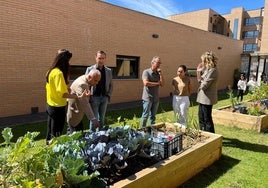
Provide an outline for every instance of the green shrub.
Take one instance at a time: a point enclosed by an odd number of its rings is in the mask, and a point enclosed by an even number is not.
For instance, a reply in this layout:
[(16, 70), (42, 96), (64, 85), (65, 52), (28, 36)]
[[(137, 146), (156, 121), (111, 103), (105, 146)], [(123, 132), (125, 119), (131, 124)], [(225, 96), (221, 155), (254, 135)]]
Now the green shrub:
[(254, 91), (251, 95), (250, 93), (250, 99), (252, 99), (254, 101), (260, 101), (264, 99), (267, 99), (268, 97), (268, 85), (265, 83), (261, 82), (261, 85), (259, 87), (255, 87)]

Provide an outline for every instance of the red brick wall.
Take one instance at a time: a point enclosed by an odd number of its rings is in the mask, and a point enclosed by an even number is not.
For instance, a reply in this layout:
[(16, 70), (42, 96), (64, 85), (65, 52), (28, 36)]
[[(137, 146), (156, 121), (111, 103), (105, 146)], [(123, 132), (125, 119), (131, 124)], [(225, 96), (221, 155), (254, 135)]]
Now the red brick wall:
[[(115, 66), (116, 55), (140, 56), (140, 76), (143, 69), (150, 66), (151, 57), (158, 54), (162, 59), (162, 67), (166, 82), (166, 86), (160, 89), (160, 97), (168, 96), (171, 91), (171, 79), (175, 76), (178, 65), (184, 64), (191, 68), (195, 68), (200, 60), (200, 55), (207, 50), (212, 50), (216, 52), (220, 59), (219, 67), (221, 75), (219, 89), (225, 88), (228, 84), (232, 84), (233, 69), (240, 67), (240, 54), (242, 50), (242, 42), (230, 39), (223, 36), (199, 30), (166, 20), (115, 6), (94, 0), (67, 0), (63, 1), (57, 0), (5, 0), (0, 3), (1, 18), (0, 50), (1, 61), (0, 92), (1, 103), (0, 110), (0, 117), (31, 113), (31, 107), (38, 107), (40, 112), (45, 110), (45, 74), (59, 48), (69, 48), (73, 53), (73, 57), (70, 63), (74, 65), (89, 65), (94, 63), (94, 56), (96, 51), (100, 49), (107, 51), (107, 66)], [(111, 102), (114, 103), (137, 100), (141, 99), (142, 85), (141, 79), (135, 80), (114, 80), (115, 87)], [(151, 38), (154, 33), (159, 34), (159, 39)], [(197, 85), (195, 79), (192, 79), (195, 91)], [(220, 46), (221, 50), (216, 49)]]

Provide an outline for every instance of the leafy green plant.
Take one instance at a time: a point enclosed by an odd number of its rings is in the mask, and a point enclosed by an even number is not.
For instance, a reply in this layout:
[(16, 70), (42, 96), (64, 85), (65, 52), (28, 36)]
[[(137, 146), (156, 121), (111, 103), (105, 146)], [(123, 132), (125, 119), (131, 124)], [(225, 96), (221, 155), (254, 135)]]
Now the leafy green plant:
[(110, 175), (116, 175), (117, 171), (127, 167), (127, 160), (129, 157), (142, 156), (146, 153), (146, 156), (151, 157), (150, 154), (151, 141), (149, 139), (149, 135), (143, 131), (134, 130), (129, 126), (117, 126), (114, 128), (110, 128), (104, 131), (92, 132), (86, 133), (83, 140), (85, 140), (86, 144), (83, 150), (85, 154), (84, 156), (89, 165), (89, 168), (92, 170), (104, 169), (109, 172)]
[(227, 95), (228, 93), (229, 98), (232, 108), (236, 107), (234, 106), (238, 104), (238, 103), (234, 95), (233, 89), (232, 89), (230, 85), (228, 85), (228, 90)]
[(259, 87), (255, 87), (254, 91), (251, 95), (250, 93), (250, 98), (254, 101), (260, 101), (264, 99), (267, 99), (268, 97), (268, 85), (265, 83), (261, 82), (261, 85)]
[(201, 137), (201, 131), (199, 126), (198, 119), (194, 117), (193, 110), (190, 114), (190, 110), (188, 113), (188, 126), (185, 131), (186, 141), (186, 148), (189, 148), (192, 144), (193, 142)]
[(266, 106), (261, 104), (260, 102), (253, 102), (247, 109), (247, 113), (250, 115), (258, 116), (264, 114), (265, 114)]
[(38, 134), (37, 132), (27, 133), (24, 137), (20, 137), (17, 141), (18, 142), (14, 143), (10, 142), (10, 141), (13, 136), (13, 135), (10, 128), (7, 128), (2, 131), (2, 136), (3, 136), (5, 140), (6, 141), (0, 145), (5, 146), (7, 146), (3, 148), (3, 151), (0, 157), (1, 170), (0, 183), (4, 187), (9, 187), (13, 185), (13, 186), (17, 184), (21, 185), (30, 186), (30, 185), (39, 186), (40, 184), (38, 179), (31, 179), (29, 178), (27, 173), (25, 167), (27, 168), (27, 163), (31, 157), (34, 153), (33, 147), (38, 147), (34, 145), (33, 138), (35, 138)]
[(7, 127), (9, 128), (5, 128), (2, 132), (2, 137), (4, 138), (4, 142), (0, 144), (0, 146), (6, 145), (10, 145), (11, 143), (11, 139), (13, 138), (13, 134), (11, 130), (11, 128)]
[(261, 85), (259, 87), (255, 87), (254, 92), (249, 95), (249, 96), (253, 103), (247, 108), (247, 110), (248, 114), (252, 115), (257, 116), (264, 114), (267, 108), (266, 104), (261, 102), (263, 101), (263, 100), (268, 98), (268, 85), (265, 83), (261, 82)]
[(45, 146), (37, 145), (34, 140), (39, 133), (37, 132), (29, 132), (17, 139), (15, 143), (10, 142), (12, 135), (11, 128), (6, 128), (1, 132), (5, 140), (1, 145), (3, 148), (0, 158), (1, 169), (0, 170), (0, 184), (3, 188), (16, 186), (29, 188), (34, 187), (72, 187), (81, 183), (91, 188), (91, 180), (95, 178), (99, 175), (97, 172), (90, 174), (92, 175), (87, 174), (87, 165), (82, 157), (80, 148), (84, 143), (76, 139), (81, 136), (81, 133), (77, 133), (70, 136), (65, 135), (55, 138), (50, 145)]
[(140, 118), (136, 117), (135, 113), (132, 119), (124, 118), (121, 117), (123, 116), (119, 116), (117, 119), (118, 126), (119, 125), (125, 126), (126, 125), (131, 127), (129, 128), (136, 130), (140, 129)]
[(268, 85), (262, 82), (260, 87), (256, 87), (253, 93), (251, 93), (248, 95), (250, 100), (252, 101), (240, 104), (239, 104), (235, 98), (233, 91), (230, 86), (229, 84), (228, 88), (228, 92), (227, 93), (229, 97), (229, 100), (233, 109), (233, 112), (238, 111), (241, 113), (257, 116), (264, 114), (265, 114), (266, 107), (265, 104), (262, 104), (262, 100), (267, 98), (268, 96)]
[(129, 124), (131, 128), (135, 130), (138, 130), (140, 127), (140, 122), (141, 124), (140, 120), (141, 121), (139, 117), (137, 117), (134, 113), (134, 115), (133, 119), (128, 120), (127, 122), (128, 126)]
[[(36, 132), (28, 133), (18, 139), (16, 143), (9, 142), (13, 135), (10, 128), (6, 128), (2, 132), (5, 142), (0, 145), (3, 147), (3, 153), (0, 158), (1, 169), (0, 170), (0, 183), (4, 188), (8, 187), (17, 186), (30, 188), (33, 187), (78, 187), (82, 185), (85, 187), (105, 187), (105, 183), (97, 176), (101, 175), (96, 171), (100, 168), (106, 168), (112, 173), (111, 169), (120, 169), (127, 166), (126, 160), (129, 156), (152, 157), (150, 152), (151, 142), (149, 135), (143, 131), (137, 131), (126, 125), (107, 129), (106, 131), (92, 132), (88, 132), (82, 135), (82, 132), (76, 132), (70, 135), (64, 135), (52, 139), (50, 143), (44, 147), (37, 145), (34, 139), (40, 133)], [(122, 118), (118, 118), (119, 123)], [(123, 121), (125, 125), (125, 119)]]

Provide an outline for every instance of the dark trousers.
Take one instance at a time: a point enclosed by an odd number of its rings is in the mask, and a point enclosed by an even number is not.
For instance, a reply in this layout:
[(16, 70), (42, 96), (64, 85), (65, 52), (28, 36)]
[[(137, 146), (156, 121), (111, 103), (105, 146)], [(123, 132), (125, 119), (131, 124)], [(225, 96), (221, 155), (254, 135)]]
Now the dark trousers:
[(63, 131), (65, 123), (66, 115), (66, 107), (57, 107), (51, 106), (47, 104), (47, 108), (46, 111), (48, 115), (47, 126), (47, 131), (46, 140), (47, 142), (53, 138), (53, 137), (57, 137), (61, 135)]
[(73, 132), (82, 131), (82, 133), (84, 129), (83, 122), (82, 120), (78, 125), (74, 127), (70, 125), (67, 126), (67, 134), (72, 134)]
[(239, 99), (240, 96), (240, 101), (242, 101), (243, 100), (244, 90), (240, 90), (239, 88), (237, 95), (237, 102)]
[(209, 105), (199, 104), (198, 114), (199, 118), (199, 125), (201, 130), (206, 131), (213, 133), (215, 133), (214, 124), (212, 118), (212, 105)]

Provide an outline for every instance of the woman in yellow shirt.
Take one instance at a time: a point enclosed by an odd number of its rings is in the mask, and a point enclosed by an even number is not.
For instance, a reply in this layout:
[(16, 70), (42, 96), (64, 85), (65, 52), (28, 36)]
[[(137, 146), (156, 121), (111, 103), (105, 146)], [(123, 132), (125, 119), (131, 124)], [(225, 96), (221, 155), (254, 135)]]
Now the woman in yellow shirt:
[(67, 102), (66, 98), (78, 98), (83, 97), (89, 95), (89, 91), (85, 91), (81, 96), (74, 95), (69, 93), (68, 89), (69, 77), (69, 66), (70, 68), (69, 62), (72, 56), (71, 52), (65, 49), (59, 49), (54, 60), (46, 75), (46, 95), (47, 105), (46, 109), (48, 116), (46, 141), (48, 145), (50, 140), (54, 137), (60, 136), (62, 134), (65, 122), (66, 116), (66, 108)]

